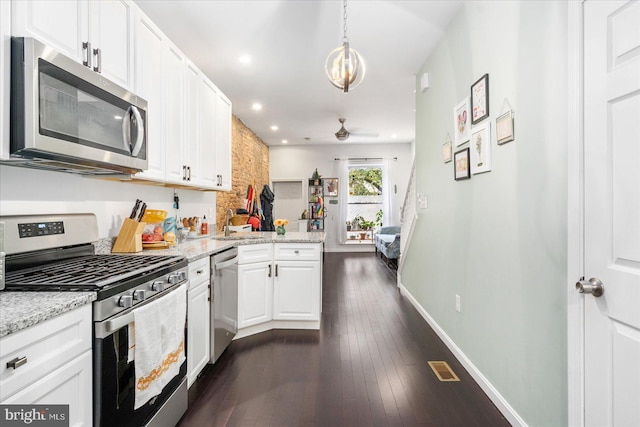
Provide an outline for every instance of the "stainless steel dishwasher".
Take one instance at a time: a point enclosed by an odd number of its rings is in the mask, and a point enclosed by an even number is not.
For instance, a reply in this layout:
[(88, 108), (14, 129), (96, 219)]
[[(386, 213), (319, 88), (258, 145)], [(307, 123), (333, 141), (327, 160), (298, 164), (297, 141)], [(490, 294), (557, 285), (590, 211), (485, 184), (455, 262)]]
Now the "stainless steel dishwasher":
[(230, 343), (238, 330), (238, 253), (237, 248), (232, 248), (211, 256), (211, 309), (210, 316), (211, 322), (210, 363), (214, 363)]

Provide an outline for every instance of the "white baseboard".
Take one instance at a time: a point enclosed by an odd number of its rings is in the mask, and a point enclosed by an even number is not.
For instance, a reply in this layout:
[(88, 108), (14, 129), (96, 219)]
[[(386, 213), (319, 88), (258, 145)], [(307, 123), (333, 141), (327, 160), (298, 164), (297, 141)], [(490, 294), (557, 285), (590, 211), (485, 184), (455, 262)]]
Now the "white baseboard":
[(458, 360), (466, 369), (508, 421), (514, 426), (527, 427), (526, 423), (509, 404), (506, 400), (472, 362), (468, 359), (464, 353), (419, 303), (407, 289), (399, 281), (398, 285), (402, 295), (406, 297), (436, 333)]

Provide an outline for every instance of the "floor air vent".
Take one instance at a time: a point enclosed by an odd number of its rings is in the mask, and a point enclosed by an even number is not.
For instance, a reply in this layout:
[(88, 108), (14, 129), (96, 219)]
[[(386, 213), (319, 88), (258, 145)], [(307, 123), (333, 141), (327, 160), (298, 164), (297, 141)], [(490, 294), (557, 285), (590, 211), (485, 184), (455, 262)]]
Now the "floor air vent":
[(455, 381), (460, 381), (460, 380), (450, 367), (447, 362), (443, 361), (429, 361), (428, 363), (440, 381), (446, 382)]

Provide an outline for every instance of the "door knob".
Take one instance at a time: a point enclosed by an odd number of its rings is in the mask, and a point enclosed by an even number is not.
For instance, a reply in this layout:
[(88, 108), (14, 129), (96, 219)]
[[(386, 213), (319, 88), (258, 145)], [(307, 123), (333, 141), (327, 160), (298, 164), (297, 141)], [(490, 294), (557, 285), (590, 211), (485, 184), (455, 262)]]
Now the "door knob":
[(583, 279), (577, 282), (576, 287), (579, 293), (591, 294), (595, 297), (600, 297), (604, 292), (604, 285), (599, 279), (595, 278), (591, 278), (587, 281)]

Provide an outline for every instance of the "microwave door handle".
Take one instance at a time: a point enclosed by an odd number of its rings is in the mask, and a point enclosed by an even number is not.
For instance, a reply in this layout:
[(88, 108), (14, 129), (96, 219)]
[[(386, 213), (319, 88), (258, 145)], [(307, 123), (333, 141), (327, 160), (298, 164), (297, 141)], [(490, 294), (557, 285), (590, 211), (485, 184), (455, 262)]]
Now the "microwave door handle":
[(122, 120), (122, 128), (124, 147), (125, 150), (130, 152), (132, 151), (131, 142), (130, 125), (130, 121), (131, 111), (132, 107), (130, 106), (126, 111)]
[(144, 124), (141, 115), (139, 111), (136, 106), (131, 106), (130, 108), (133, 113), (137, 126), (137, 132), (136, 141), (131, 151), (133, 156), (136, 157), (139, 153), (142, 147), (143, 142), (144, 138)]

